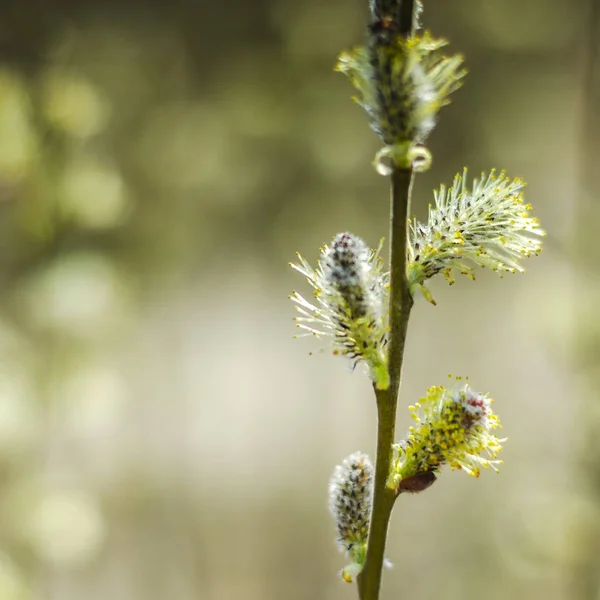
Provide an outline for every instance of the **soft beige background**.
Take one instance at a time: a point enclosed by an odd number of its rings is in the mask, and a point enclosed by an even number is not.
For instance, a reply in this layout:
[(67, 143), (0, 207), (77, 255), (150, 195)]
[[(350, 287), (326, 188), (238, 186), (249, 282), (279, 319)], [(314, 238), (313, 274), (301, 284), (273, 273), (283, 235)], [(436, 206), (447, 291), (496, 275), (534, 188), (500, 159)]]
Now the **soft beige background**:
[[(0, 599), (38, 600), (333, 600), (356, 597), (335, 575), (345, 562), (334, 548), (335, 529), (327, 510), (327, 482), (335, 464), (357, 449), (374, 452), (374, 402), (364, 374), (327, 354), (309, 356), (314, 340), (295, 340), (289, 292), (308, 288), (287, 265), (297, 251), (314, 261), (320, 244), (348, 229), (375, 245), (387, 232), (387, 184), (369, 165), (378, 145), (344, 77), (331, 71), (338, 51), (361, 42), (368, 10), (362, 0), (141, 1), (4, 0), (0, 12)], [(508, 438), (501, 475), (486, 472), (478, 482), (459, 473), (444, 473), (429, 492), (398, 501), (387, 553), (396, 566), (386, 574), (383, 598), (598, 600), (600, 591), (600, 450), (597, 446), (599, 370), (597, 208), (597, 123), (600, 23), (594, 28), (593, 0), (426, 0), (425, 25), (465, 54), (470, 74), (431, 138), (434, 168), (416, 181), (414, 212), (423, 217), (434, 188), (468, 165), (472, 175), (493, 166), (528, 180), (527, 197), (549, 234), (543, 254), (526, 262), (527, 275), (503, 278), (482, 272), (475, 283), (463, 277), (451, 289), (441, 280), (431, 285), (439, 306), (417, 301), (410, 326), (398, 431), (409, 426), (407, 406), (450, 373), (469, 376), (474, 387), (492, 393)]]

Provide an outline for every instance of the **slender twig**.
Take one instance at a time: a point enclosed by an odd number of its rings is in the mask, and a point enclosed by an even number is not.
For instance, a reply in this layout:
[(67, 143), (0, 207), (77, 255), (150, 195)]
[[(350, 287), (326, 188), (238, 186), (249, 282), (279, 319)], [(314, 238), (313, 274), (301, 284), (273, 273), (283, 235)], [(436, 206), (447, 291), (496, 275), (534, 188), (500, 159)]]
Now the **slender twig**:
[(408, 317), (413, 303), (406, 276), (407, 245), (408, 239), (408, 220), (412, 190), (413, 174), (412, 169), (395, 169), (391, 177), (391, 206), (390, 251), (391, 286), (390, 301), (390, 327), (391, 331), (388, 364), (390, 376), (390, 397), (396, 403), (400, 386), (401, 372), (408, 321)]
[(406, 277), (406, 258), (408, 217), (412, 187), (412, 169), (395, 169), (391, 177), (390, 265), (391, 272), (390, 315), (390, 338), (388, 358), (388, 367), (390, 375), (390, 387), (386, 390), (376, 390), (378, 414), (378, 428), (373, 506), (365, 566), (358, 580), (359, 596), (361, 600), (378, 600), (379, 595), (387, 534), (391, 514), (397, 494), (386, 487), (390, 469), (395, 430), (396, 412), (409, 315), (413, 303)]
[[(390, 519), (397, 493), (387, 488), (386, 483), (389, 476), (395, 432), (396, 415), (408, 321), (413, 302), (406, 278), (407, 227), (413, 176), (412, 169), (394, 169), (391, 178), (390, 253), (391, 287), (389, 313), (390, 317), (390, 341), (388, 355), (388, 368), (390, 376), (390, 387), (386, 390), (375, 390), (378, 410), (378, 427), (373, 505), (365, 565), (358, 579), (359, 596), (361, 600), (379, 600), (385, 549)], [(414, 0), (403, 0), (399, 11), (398, 28), (401, 35), (411, 35), (414, 24)]]

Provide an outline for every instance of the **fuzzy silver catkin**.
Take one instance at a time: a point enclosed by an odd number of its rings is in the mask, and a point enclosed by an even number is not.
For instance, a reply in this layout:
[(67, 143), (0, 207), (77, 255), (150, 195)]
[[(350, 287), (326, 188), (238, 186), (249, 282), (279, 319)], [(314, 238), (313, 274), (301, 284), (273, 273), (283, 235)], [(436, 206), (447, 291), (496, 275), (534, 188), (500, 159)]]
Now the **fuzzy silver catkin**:
[(362, 362), (367, 365), (372, 380), (379, 389), (387, 389), (389, 382), (385, 349), (387, 341), (388, 283), (389, 275), (382, 270), (382, 262), (377, 250), (370, 250), (362, 239), (350, 233), (337, 234), (331, 244), (322, 248), (319, 263), (314, 269), (298, 254), (299, 264), (291, 264), (293, 268), (304, 275), (314, 290), (314, 297), (311, 301), (295, 291), (291, 298), (295, 303), (300, 316), (296, 318), (297, 326), (315, 337), (328, 336), (332, 338), (334, 353), (346, 356), (356, 364)]
[(388, 147), (408, 147), (415, 143), (423, 143), (435, 125), (435, 118), (441, 107), (449, 103), (449, 97), (461, 84), (466, 72), (462, 67), (462, 56), (445, 57), (439, 50), (447, 44), (445, 40), (433, 38), (428, 32), (408, 37), (395, 34), (393, 27), (383, 27), (382, 31), (374, 32), (368, 45), (340, 54), (337, 70), (347, 75), (359, 94), (356, 100), (367, 112), (371, 127)]
[(353, 320), (365, 317), (374, 309), (374, 303), (379, 300), (371, 297), (377, 292), (369, 286), (370, 267), (369, 262), (369, 249), (361, 238), (348, 233), (343, 233), (336, 235), (331, 245), (323, 253), (321, 258), (324, 279), (337, 291), (344, 302), (344, 315), (340, 316), (340, 320), (347, 318)]
[(352, 555), (367, 542), (372, 505), (373, 483), (373, 466), (369, 457), (361, 452), (356, 452), (345, 459), (342, 464), (335, 468), (329, 487), (329, 504), (331, 513), (335, 520), (339, 536), (338, 544)]

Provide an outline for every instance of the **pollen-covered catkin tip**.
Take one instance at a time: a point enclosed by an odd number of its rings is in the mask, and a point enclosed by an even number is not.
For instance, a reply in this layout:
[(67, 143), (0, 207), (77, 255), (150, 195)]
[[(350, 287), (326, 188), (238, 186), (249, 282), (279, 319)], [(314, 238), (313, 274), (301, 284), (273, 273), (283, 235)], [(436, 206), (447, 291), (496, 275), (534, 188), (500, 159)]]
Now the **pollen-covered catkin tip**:
[(389, 380), (384, 349), (387, 339), (387, 285), (389, 277), (383, 270), (379, 250), (370, 250), (362, 239), (350, 233), (337, 234), (330, 245), (322, 247), (318, 264), (314, 269), (301, 257), (292, 267), (306, 277), (314, 292), (310, 300), (296, 292), (291, 296), (300, 315), (296, 319), (298, 326), (308, 334), (331, 337), (334, 354), (341, 354), (351, 359), (354, 365), (361, 361), (367, 365), (371, 378), (379, 389), (387, 389)]
[(499, 418), (492, 411), (490, 398), (471, 389), (467, 383), (460, 387), (451, 389), (440, 386), (431, 387), (417, 405), (411, 407), (411, 415), (415, 423), (410, 429), (408, 437), (405, 441), (395, 446), (395, 458), (390, 479), (398, 482), (398, 488), (402, 491), (413, 491), (412, 487), (427, 483), (427, 477), (421, 479), (422, 473), (436, 473), (443, 465), (449, 465), (453, 469), (459, 469), (475, 477), (479, 476), (482, 468), (497, 470), (501, 462), (497, 457), (502, 448), (501, 443), (505, 440), (497, 438), (493, 431), (500, 426)]
[(329, 504), (331, 513), (336, 523), (338, 535), (337, 543), (340, 548), (345, 550), (352, 562), (342, 571), (342, 576), (351, 580), (360, 572), (365, 558), (371, 512), (373, 488), (373, 466), (369, 457), (361, 452), (356, 452), (345, 459), (342, 464), (336, 467), (329, 484)]

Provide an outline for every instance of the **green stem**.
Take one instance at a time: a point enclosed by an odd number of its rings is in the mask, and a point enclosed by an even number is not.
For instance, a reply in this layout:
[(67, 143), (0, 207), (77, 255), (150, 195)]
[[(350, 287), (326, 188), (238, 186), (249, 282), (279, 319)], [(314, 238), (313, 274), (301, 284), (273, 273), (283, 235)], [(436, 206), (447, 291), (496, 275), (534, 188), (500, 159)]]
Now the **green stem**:
[(380, 590), (385, 548), (390, 517), (397, 494), (386, 487), (390, 469), (395, 432), (396, 412), (409, 315), (413, 304), (406, 276), (406, 253), (408, 238), (408, 218), (412, 188), (412, 169), (395, 169), (391, 177), (390, 267), (391, 273), (391, 285), (389, 310), (390, 318), (390, 338), (388, 356), (388, 366), (390, 377), (390, 387), (386, 390), (375, 390), (378, 410), (378, 433), (373, 505), (365, 566), (358, 578), (359, 596), (361, 600), (378, 600)]
[(391, 284), (390, 303), (390, 339), (388, 359), (388, 366), (390, 377), (390, 397), (396, 405), (400, 387), (403, 358), (409, 316), (413, 301), (406, 275), (407, 267), (408, 221), (412, 191), (413, 177), (413, 169), (395, 169), (391, 177), (391, 203), (390, 254)]
[[(397, 493), (387, 488), (387, 481), (390, 471), (394, 439), (397, 407), (408, 322), (413, 301), (406, 277), (408, 222), (413, 176), (412, 168), (406, 169), (395, 168), (391, 176), (390, 244), (390, 263), (391, 285), (389, 306), (390, 324), (390, 339), (388, 353), (388, 365), (390, 384), (387, 390), (375, 390), (378, 414), (378, 429), (373, 503), (365, 565), (358, 579), (359, 600), (379, 600), (385, 549), (390, 519)], [(397, 18), (399, 35), (409, 36), (413, 31), (415, 0), (401, 0)]]

